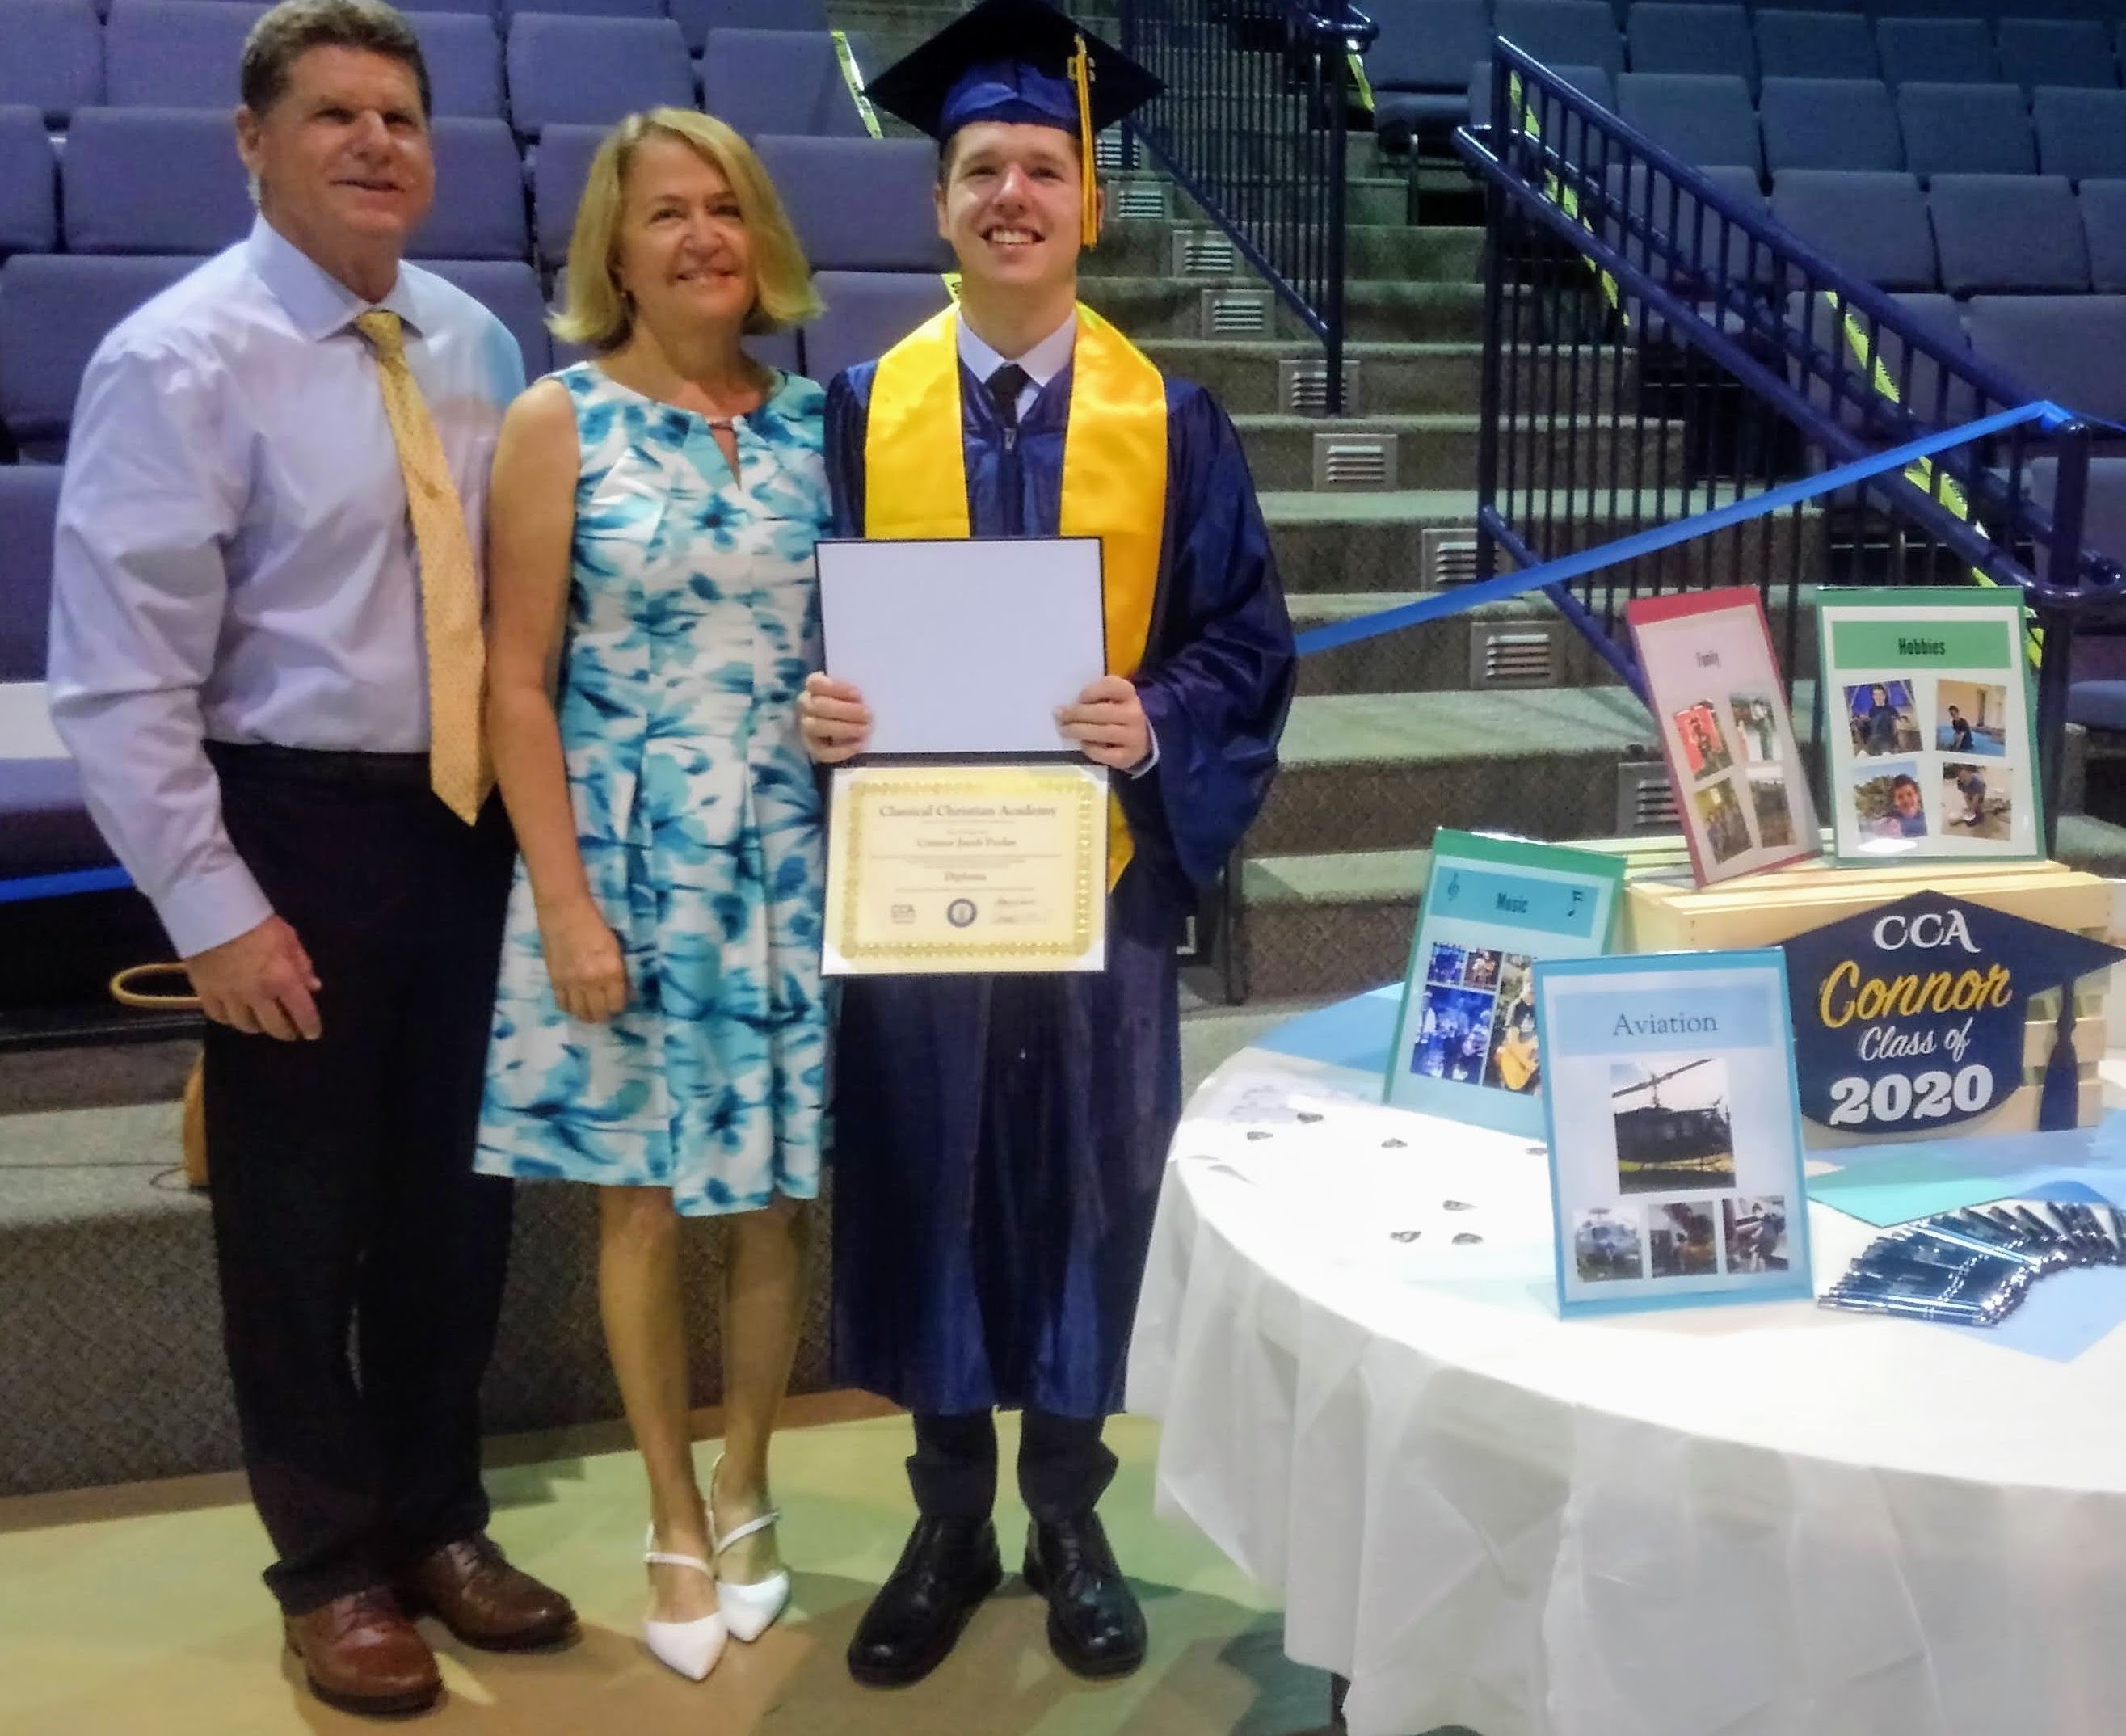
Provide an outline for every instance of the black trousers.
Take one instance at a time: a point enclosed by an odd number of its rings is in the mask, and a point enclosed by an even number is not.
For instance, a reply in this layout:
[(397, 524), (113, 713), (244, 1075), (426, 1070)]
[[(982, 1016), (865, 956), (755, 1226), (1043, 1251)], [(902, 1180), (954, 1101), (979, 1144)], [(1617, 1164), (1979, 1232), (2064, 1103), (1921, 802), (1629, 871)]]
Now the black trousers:
[(489, 1511), (480, 1477), (479, 1389), (495, 1332), (511, 1229), (512, 1185), (470, 1171), (514, 844), (498, 800), (469, 829), (432, 795), (423, 756), (329, 754), (213, 745), (226, 825), (237, 850), (311, 955), (319, 979), (320, 1040), (290, 1043), (210, 1026), (205, 1055), (210, 1183), (229, 1359), (252, 1495), (280, 1559), (265, 1577), (286, 1611), (296, 1614), (380, 1582), (429, 1549), (484, 1528)]
[[(917, 1449), (906, 1464), (918, 1510), (924, 1517), (986, 1518), (993, 1508), (998, 1479), (998, 1443), (991, 1411), (950, 1415), (917, 1412), (914, 1418)], [(1036, 1521), (1051, 1521), (1091, 1512), (1113, 1477), (1117, 1461), (1101, 1440), (1104, 1419), (1070, 1419), (1030, 1408), (1023, 1414), (1018, 1473), (1021, 1497)]]

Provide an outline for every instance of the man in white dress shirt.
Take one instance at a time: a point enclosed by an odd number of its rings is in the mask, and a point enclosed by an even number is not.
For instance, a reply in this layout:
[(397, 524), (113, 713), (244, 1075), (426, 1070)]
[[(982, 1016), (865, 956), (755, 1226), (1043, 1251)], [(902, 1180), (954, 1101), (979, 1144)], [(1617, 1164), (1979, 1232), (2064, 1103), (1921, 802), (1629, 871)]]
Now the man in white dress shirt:
[(480, 748), (480, 524), (489, 454), (503, 409), (524, 383), (517, 344), (480, 304), (400, 257), (433, 197), (427, 71), (405, 20), (376, 0), (286, 0), (257, 24), (243, 51), (238, 142), (261, 207), (252, 233), (116, 327), (87, 367), (74, 420), (55, 551), (50, 679), (54, 721), (79, 764), (92, 814), (185, 957), (209, 1018), (206, 1086), (213, 1210), (229, 1364), (253, 1496), (279, 1558), (266, 1574), (313, 1689), (336, 1705), (370, 1714), (419, 1710), (441, 1692), (434, 1658), (409, 1615), (431, 1610), (465, 1642), (509, 1648), (560, 1639), (574, 1624), (567, 1601), (508, 1564), (486, 1536), (477, 1393), (494, 1338), (509, 1239), (510, 1190), (470, 1167), (513, 845)]

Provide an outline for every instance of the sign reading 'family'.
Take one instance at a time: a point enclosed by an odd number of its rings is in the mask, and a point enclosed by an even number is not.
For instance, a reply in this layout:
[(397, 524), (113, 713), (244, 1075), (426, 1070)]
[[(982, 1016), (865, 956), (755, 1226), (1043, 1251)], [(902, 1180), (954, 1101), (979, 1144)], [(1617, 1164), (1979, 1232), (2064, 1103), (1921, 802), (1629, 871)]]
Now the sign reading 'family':
[(1919, 1135), (1988, 1114), (2023, 1085), (2029, 997), (2104, 968), (2126, 953), (2099, 941), (1929, 891), (1801, 934), (1786, 942), (1802, 1113), (1819, 1124), (1864, 1133)]

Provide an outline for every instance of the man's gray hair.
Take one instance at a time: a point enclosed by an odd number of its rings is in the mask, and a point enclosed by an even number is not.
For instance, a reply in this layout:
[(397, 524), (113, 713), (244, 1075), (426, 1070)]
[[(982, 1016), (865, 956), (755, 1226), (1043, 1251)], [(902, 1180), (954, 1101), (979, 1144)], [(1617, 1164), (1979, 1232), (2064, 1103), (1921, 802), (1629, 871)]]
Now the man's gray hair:
[(240, 64), (240, 101), (254, 114), (262, 116), (286, 91), (294, 63), (314, 47), (336, 46), (362, 50), (400, 60), (414, 73), (424, 117), (432, 108), (430, 81), (418, 38), (403, 14), (381, 0), (281, 0), (256, 21), (245, 42)]

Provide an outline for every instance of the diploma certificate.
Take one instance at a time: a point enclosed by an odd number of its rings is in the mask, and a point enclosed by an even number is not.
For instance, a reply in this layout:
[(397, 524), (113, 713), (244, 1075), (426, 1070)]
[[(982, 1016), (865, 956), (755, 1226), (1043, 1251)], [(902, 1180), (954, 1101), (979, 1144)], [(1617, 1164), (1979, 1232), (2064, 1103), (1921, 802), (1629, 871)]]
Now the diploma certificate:
[(1066, 972), (1103, 968), (1108, 789), (1104, 768), (1061, 762), (1005, 765), (864, 766), (837, 769), (831, 783), (824, 967), (828, 975)]

